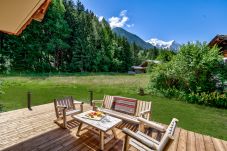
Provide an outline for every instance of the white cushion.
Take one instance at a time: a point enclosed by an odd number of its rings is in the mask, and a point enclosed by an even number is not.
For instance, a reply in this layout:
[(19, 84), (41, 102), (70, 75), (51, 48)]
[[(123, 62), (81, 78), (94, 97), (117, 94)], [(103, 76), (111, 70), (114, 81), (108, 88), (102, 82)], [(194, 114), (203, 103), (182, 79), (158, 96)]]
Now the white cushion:
[(71, 111), (66, 111), (66, 116), (79, 113), (82, 111), (79, 110), (69, 110)]
[(133, 123), (139, 124), (139, 122), (135, 116), (127, 115), (129, 114), (122, 113), (115, 111), (107, 109), (102, 109), (103, 112), (110, 115), (124, 120), (129, 121)]

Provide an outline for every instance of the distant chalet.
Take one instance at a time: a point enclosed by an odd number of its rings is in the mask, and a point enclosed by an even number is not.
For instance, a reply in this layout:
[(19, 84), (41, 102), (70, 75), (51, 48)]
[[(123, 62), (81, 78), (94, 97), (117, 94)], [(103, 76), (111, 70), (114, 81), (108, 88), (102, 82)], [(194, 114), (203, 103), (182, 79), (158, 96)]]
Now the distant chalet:
[(148, 69), (149, 64), (153, 64), (151, 63), (155, 64), (159, 64), (162, 62), (155, 60), (145, 60), (143, 63), (138, 66), (133, 66), (131, 67), (133, 72), (137, 74), (142, 73), (146, 73), (147, 67)]
[(216, 36), (212, 39), (208, 45), (211, 47), (215, 46), (216, 44), (220, 49), (221, 47), (221, 51), (223, 54), (224, 58), (224, 62), (226, 62), (227, 64), (227, 35), (218, 35)]

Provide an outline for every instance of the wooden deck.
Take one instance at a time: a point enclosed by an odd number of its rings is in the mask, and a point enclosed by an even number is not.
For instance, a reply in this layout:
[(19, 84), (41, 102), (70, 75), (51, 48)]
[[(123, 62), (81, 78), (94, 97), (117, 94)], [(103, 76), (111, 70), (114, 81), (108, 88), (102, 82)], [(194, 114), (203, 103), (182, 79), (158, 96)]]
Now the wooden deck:
[[(78, 124), (77, 122), (72, 120), (68, 126), (68, 129), (62, 129), (57, 126), (53, 121), (55, 119), (54, 108), (54, 104), (47, 104), (43, 105), (34, 107), (32, 111), (28, 111), (27, 109), (23, 109), (2, 113), (0, 113), (0, 150), (35, 151), (43, 150), (41, 151), (50, 150), (57, 151), (59, 150), (64, 151), (69, 150), (71, 151), (76, 150), (78, 151), (99, 150), (99, 137), (90, 132), (86, 130), (82, 133), (81, 137), (77, 137), (76, 135)], [(175, 135), (175, 139), (168, 150), (169, 151), (227, 151), (227, 143), (226, 141), (203, 135), (189, 131), (179, 128), (177, 128)], [(120, 129), (127, 127), (135, 131), (137, 130), (138, 126), (127, 123), (120, 124), (118, 127), (117, 133), (119, 140), (112, 139), (109, 143), (105, 145), (105, 150), (118, 151), (122, 149), (124, 135)], [(150, 135), (159, 140), (162, 135), (153, 130), (150, 130)], [(89, 109), (89, 105), (86, 105), (85, 109)], [(132, 151), (136, 149), (131, 148)]]

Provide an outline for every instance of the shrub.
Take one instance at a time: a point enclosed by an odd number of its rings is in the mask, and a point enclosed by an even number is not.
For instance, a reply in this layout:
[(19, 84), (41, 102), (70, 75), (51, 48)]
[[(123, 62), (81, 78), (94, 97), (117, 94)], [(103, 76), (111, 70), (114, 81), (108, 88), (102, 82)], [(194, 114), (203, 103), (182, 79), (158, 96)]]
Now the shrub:
[[(212, 105), (220, 107), (224, 105), (226, 101), (225, 100), (226, 98), (221, 95), (216, 95), (217, 84), (223, 85), (224, 82), (227, 78), (225, 74), (227, 73), (226, 67), (223, 63), (222, 57), (219, 53), (219, 48), (215, 47), (212, 48), (208, 47), (206, 43), (202, 44), (198, 42), (196, 44), (192, 43), (188, 43), (187, 45), (183, 45), (180, 49), (179, 53), (169, 62), (160, 65), (153, 69), (149, 86), (150, 92), (154, 93), (158, 93), (168, 97), (181, 97), (185, 98), (189, 102), (201, 104)], [(212, 99), (219, 100), (217, 101), (212, 101)], [(223, 99), (225, 101), (219, 101)], [(214, 91), (215, 95), (212, 93)]]
[(4, 111), (4, 107), (1, 103), (0, 106), (0, 113)]
[[(3, 88), (3, 83), (0, 79), (0, 95), (4, 93), (2, 89), (3, 89), (2, 86)], [(0, 104), (0, 113), (3, 112), (3, 106), (4, 105)]]
[(3, 89), (3, 81), (0, 80), (0, 94), (3, 94), (4, 93), (2, 89)]
[(186, 100), (191, 103), (202, 104), (209, 106), (213, 106), (218, 107), (227, 108), (227, 94), (221, 94), (217, 92), (206, 93), (204, 92), (200, 94), (198, 93), (193, 93), (189, 94), (186, 96)]
[(175, 54), (173, 51), (161, 50), (159, 54), (156, 59), (163, 62), (167, 62), (171, 61)]
[(149, 62), (146, 70), (147, 73), (151, 73), (153, 70), (157, 65), (156, 63), (151, 62), (150, 64)]

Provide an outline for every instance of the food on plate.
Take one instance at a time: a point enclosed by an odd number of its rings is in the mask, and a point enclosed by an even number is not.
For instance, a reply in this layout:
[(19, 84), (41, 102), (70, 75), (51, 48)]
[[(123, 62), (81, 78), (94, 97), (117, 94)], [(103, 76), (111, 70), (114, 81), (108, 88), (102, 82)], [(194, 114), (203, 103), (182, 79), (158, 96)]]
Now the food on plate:
[(103, 117), (104, 115), (105, 117), (104, 113), (103, 113), (99, 111), (94, 111), (89, 113), (86, 115), (90, 118), (98, 119)]

